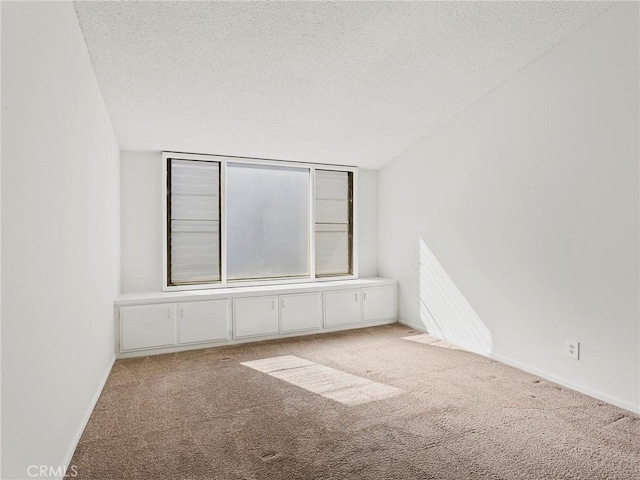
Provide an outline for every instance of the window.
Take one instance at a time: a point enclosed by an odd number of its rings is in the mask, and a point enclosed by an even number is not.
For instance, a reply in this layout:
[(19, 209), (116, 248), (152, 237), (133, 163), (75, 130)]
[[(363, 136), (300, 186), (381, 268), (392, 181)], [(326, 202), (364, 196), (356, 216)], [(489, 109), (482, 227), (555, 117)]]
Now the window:
[(354, 254), (354, 192), (356, 168), (200, 155), (163, 153), (166, 169), (166, 208), (165, 289), (210, 288), (221, 286), (309, 281), (320, 279), (357, 278), (357, 265)]
[(309, 171), (305, 168), (294, 168), (232, 163), (227, 163), (227, 276), (229, 280), (280, 278), (289, 277), (304, 277), (309, 275)]
[(353, 173), (340, 171), (316, 170), (315, 177), (315, 246), (316, 276), (348, 275), (352, 270), (352, 254), (351, 250), (353, 231), (352, 217), (353, 217), (352, 207)]
[(167, 195), (169, 231), (168, 253), (169, 269), (169, 285), (207, 283), (221, 280), (220, 244), (220, 163), (216, 162), (190, 161), (171, 159), (167, 163), (168, 175)]

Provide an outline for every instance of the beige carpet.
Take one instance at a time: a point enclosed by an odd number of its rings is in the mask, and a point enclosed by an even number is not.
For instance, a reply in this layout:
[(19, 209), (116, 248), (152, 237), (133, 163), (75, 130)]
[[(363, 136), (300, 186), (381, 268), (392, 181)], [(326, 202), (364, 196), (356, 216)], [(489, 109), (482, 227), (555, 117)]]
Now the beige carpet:
[(117, 361), (73, 458), (80, 479), (536, 479), (640, 479), (640, 418), (626, 411), (469, 352), (401, 338), (419, 334), (399, 324), (353, 331)]

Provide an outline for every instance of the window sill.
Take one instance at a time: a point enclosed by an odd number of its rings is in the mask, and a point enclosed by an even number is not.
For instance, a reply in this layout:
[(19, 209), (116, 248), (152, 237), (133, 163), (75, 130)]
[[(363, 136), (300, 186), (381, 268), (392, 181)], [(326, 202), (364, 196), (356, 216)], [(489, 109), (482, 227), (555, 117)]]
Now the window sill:
[(220, 283), (216, 283), (188, 285), (177, 285), (163, 286), (163, 292), (170, 292), (189, 291), (192, 292), (202, 290), (207, 290), (211, 291), (218, 290), (229, 290), (250, 287), (276, 287), (290, 285), (297, 285), (318, 283), (325, 282), (343, 282), (347, 280), (356, 280), (359, 278), (355, 275), (343, 275), (339, 276), (330, 276), (313, 279), (306, 277), (278, 278), (259, 280), (235, 280), (229, 281), (225, 284)]
[(150, 302), (157, 303), (170, 303), (178, 301), (193, 301), (252, 296), (281, 294), (302, 293), (312, 291), (327, 291), (339, 289), (374, 287), (397, 284), (395, 280), (378, 277), (373, 278), (333, 280), (308, 282), (267, 285), (220, 287), (213, 289), (187, 290), (156, 292), (127, 293), (119, 295), (114, 302), (116, 306), (137, 305)]

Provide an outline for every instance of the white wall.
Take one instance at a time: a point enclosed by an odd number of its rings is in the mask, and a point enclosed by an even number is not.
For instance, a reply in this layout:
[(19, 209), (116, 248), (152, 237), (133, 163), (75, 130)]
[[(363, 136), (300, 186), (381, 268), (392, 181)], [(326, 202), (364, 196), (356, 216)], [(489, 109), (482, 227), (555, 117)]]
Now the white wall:
[(358, 244), (359, 276), (363, 278), (378, 276), (378, 170), (364, 169), (359, 169), (358, 175), (359, 179), (358, 192)]
[(121, 217), (121, 257), (122, 293), (162, 291), (162, 263), (163, 259), (162, 246), (162, 220), (162, 158), (160, 153), (126, 152), (122, 150), (120, 171)]
[[(380, 243), (379, 262), (380, 274), (400, 281), (400, 316), (403, 321), (434, 331), (457, 342), (630, 409), (640, 408), (639, 239), (638, 3), (624, 3), (613, 8), (407, 151), (380, 172)], [(428, 310), (447, 296), (428, 282), (429, 248), (467, 300), (482, 324), (459, 325), (460, 318), (443, 310), (436, 314)], [(581, 358), (578, 362), (564, 357), (565, 339), (581, 341)], [(475, 338), (462, 332), (488, 332)]]
[(2, 2), (2, 402), (2, 479), (28, 478), (28, 465), (58, 466), (68, 461), (114, 358), (113, 301), (120, 289), (119, 150), (71, 2)]
[[(162, 165), (160, 152), (135, 152), (121, 151), (121, 177), (122, 293), (160, 291), (162, 287)], [(377, 238), (378, 234), (377, 221), (377, 208), (378, 172), (374, 170), (360, 169), (359, 174), (359, 268), (361, 277), (377, 276)]]

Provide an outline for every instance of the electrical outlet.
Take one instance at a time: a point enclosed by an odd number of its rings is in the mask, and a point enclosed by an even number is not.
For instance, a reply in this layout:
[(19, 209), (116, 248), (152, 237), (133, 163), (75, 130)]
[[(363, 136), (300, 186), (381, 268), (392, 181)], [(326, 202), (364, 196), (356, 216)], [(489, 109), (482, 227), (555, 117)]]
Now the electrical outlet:
[(565, 353), (567, 357), (577, 360), (579, 360), (579, 342), (572, 340), (566, 340), (566, 344)]

